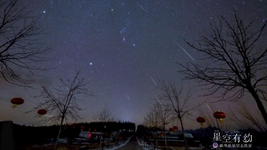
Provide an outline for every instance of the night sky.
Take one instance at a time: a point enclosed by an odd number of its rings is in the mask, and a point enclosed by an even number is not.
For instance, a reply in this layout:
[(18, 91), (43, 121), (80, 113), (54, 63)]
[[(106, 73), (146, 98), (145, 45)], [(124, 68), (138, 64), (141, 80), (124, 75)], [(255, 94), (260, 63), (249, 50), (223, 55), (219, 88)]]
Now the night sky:
[[(21, 87), (7, 86), (1, 85), (1, 101), (0, 120), (11, 120), (16, 123), (30, 125), (35, 124), (38, 119), (34, 113), (27, 114), (23, 113), (38, 104), (41, 99), (36, 99), (32, 96), (40, 94), (40, 85), (44, 84), (48, 86), (57, 84), (59, 77), (66, 78), (71, 78), (77, 72), (77, 68), (81, 68), (87, 79), (91, 81), (89, 86), (96, 96), (92, 97), (85, 97), (81, 105), (85, 110), (80, 112), (82, 119), (78, 122), (88, 122), (92, 121), (92, 114), (107, 106), (113, 111), (113, 117), (117, 120), (134, 122), (140, 125), (154, 102), (158, 91), (155, 86), (159, 80), (176, 81), (177, 85), (184, 85), (185, 89), (195, 86), (194, 82), (182, 80), (182, 75), (176, 71), (180, 68), (175, 62), (185, 63), (190, 62), (201, 63), (196, 52), (187, 46), (184, 40), (194, 43), (198, 37), (198, 33), (208, 28), (209, 23), (221, 15), (229, 19), (233, 19), (233, 9), (235, 9), (238, 15), (242, 18), (248, 21), (254, 20), (259, 25), (267, 19), (267, 0), (20, 0), (19, 6), (27, 6), (34, 10), (34, 15), (40, 16), (39, 22), (44, 32), (40, 37), (44, 43), (51, 45), (53, 52), (47, 56), (52, 60), (46, 64), (57, 68), (48, 71), (42, 72), (42, 76), (31, 76), (27, 73), (23, 76), (36, 79), (33, 89), (25, 89)], [(10, 98), (21, 96), (26, 102), (15, 109), (11, 108)], [(194, 97), (195, 103), (203, 99), (197, 95), (202, 91), (196, 90)], [(193, 122), (185, 128), (195, 127)], [(213, 104), (215, 109), (220, 106)], [(251, 101), (251, 108), (255, 101)], [(248, 97), (243, 100), (251, 98)]]

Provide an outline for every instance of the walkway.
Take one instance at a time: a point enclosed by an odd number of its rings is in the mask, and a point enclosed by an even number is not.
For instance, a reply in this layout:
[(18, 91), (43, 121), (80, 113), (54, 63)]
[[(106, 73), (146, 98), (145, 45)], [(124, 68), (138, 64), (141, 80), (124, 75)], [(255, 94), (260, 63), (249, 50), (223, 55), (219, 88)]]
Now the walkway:
[(137, 141), (135, 136), (132, 136), (130, 140), (126, 145), (122, 147), (117, 149), (118, 150), (143, 150), (142, 147), (140, 147)]

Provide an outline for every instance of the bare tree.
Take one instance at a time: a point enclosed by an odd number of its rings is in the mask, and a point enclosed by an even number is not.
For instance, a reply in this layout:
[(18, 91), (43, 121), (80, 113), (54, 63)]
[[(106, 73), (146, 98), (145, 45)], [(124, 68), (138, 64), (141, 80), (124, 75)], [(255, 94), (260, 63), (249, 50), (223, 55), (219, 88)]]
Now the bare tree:
[(166, 126), (171, 122), (172, 122), (171, 110), (170, 105), (167, 105), (163, 103), (158, 100), (155, 104), (156, 105), (154, 105), (157, 117), (158, 118), (160, 122), (160, 126), (161, 126), (164, 132), (165, 140), (165, 147), (167, 150), (167, 142), (165, 134)]
[(31, 73), (33, 73), (33, 71), (46, 69), (45, 68), (38, 66), (37, 62), (45, 61), (49, 60), (43, 56), (51, 50), (42, 44), (39, 39), (41, 32), (40, 26), (38, 24), (38, 17), (32, 15), (32, 11), (29, 11), (27, 7), (18, 7), (18, 0), (7, 0), (5, 1), (0, 1), (0, 78), (2, 78), (9, 83), (20, 85), (24, 85), (30, 83), (31, 81), (22, 77), (19, 71), (26, 70)]
[[(144, 124), (149, 127), (151, 127), (155, 129), (161, 128), (164, 132), (165, 140), (165, 146), (167, 150), (167, 143), (165, 133), (166, 126), (172, 121), (171, 110), (170, 106), (159, 101), (158, 97), (156, 102), (144, 118)], [(157, 137), (156, 132), (156, 139)]]
[(263, 132), (267, 131), (267, 127), (263, 125), (262, 124), (261, 119), (260, 119), (256, 117), (260, 115), (261, 114), (257, 115), (252, 115), (251, 113), (246, 107), (243, 103), (239, 102), (237, 106), (239, 106), (239, 108), (230, 108), (230, 115), (229, 115), (231, 120), (236, 124), (237, 124), (239, 128), (244, 129), (253, 129), (258, 130), (262, 132)]
[(157, 139), (158, 134), (157, 132), (158, 128), (162, 127), (162, 123), (160, 117), (159, 119), (160, 114), (159, 116), (160, 111), (156, 105), (156, 103), (149, 111), (147, 114), (144, 118), (144, 124), (152, 130), (153, 134), (154, 141), (153, 146), (154, 144), (154, 150), (155, 148), (155, 147)]
[(198, 42), (199, 46), (196, 46), (188, 42), (186, 43), (193, 49), (200, 53), (200, 56), (204, 56), (202, 60), (206, 63), (202, 65), (198, 62), (197, 64), (191, 62), (189, 66), (178, 64), (183, 68), (179, 71), (187, 77), (185, 78), (191, 80), (193, 79), (199, 81), (201, 86), (212, 91), (206, 95), (219, 94), (219, 100), (238, 100), (243, 97), (245, 92), (249, 92), (254, 99), (267, 125), (267, 113), (262, 102), (267, 100), (266, 94), (267, 78), (266, 70), (267, 58), (267, 48), (260, 48), (259, 42), (262, 40), (264, 31), (266, 26), (266, 21), (260, 26), (255, 27), (253, 21), (246, 23), (239, 18), (235, 12), (233, 21), (228, 21), (222, 15), (218, 22), (213, 22), (209, 28), (209, 30), (200, 35), (200, 39)]
[(193, 92), (189, 90), (189, 91), (184, 94), (183, 88), (181, 86), (180, 88), (176, 87), (175, 83), (167, 83), (163, 81), (159, 87), (161, 91), (161, 92), (158, 96), (159, 99), (165, 101), (169, 102), (169, 104), (172, 109), (172, 113), (174, 116), (175, 119), (176, 117), (179, 121), (182, 128), (182, 132), (184, 139), (186, 147), (187, 150), (188, 148), (184, 130), (184, 125), (183, 120), (185, 117), (189, 117), (191, 115), (190, 112), (191, 111), (195, 109), (204, 103), (204, 102), (198, 104), (194, 106), (190, 106), (188, 105), (191, 97), (192, 97)]
[(59, 122), (60, 127), (59, 130), (56, 141), (55, 148), (56, 150), (58, 142), (58, 141), (62, 128), (63, 123), (69, 120), (69, 119), (73, 119), (76, 120), (81, 118), (78, 113), (78, 111), (82, 110), (81, 106), (79, 105), (78, 101), (81, 101), (82, 95), (85, 96), (93, 96), (92, 92), (90, 92), (88, 86), (87, 88), (88, 82), (84, 79), (86, 78), (81, 77), (80, 72), (78, 71), (72, 80), (60, 78), (60, 85), (56, 87), (55, 87), (51, 90), (44, 86), (42, 86), (43, 91), (39, 97), (43, 98), (43, 101), (37, 106), (32, 110), (28, 112), (32, 112), (40, 109), (44, 109), (48, 112), (52, 114), (54, 113), (54, 115), (46, 121), (55, 122)]
[(152, 127), (161, 128), (165, 130), (166, 125), (168, 125), (171, 121), (171, 111), (169, 105), (161, 104), (163, 103), (158, 100), (153, 106), (144, 118), (146, 126)]
[(112, 112), (109, 107), (105, 106), (107, 107), (105, 107), (95, 114), (93, 116), (93, 120), (95, 121), (102, 122), (113, 121), (114, 119), (112, 116)]
[(157, 118), (158, 114), (156, 113), (158, 113), (155, 107), (152, 107), (144, 118), (144, 124), (148, 127), (158, 128), (160, 125), (160, 121), (158, 117)]

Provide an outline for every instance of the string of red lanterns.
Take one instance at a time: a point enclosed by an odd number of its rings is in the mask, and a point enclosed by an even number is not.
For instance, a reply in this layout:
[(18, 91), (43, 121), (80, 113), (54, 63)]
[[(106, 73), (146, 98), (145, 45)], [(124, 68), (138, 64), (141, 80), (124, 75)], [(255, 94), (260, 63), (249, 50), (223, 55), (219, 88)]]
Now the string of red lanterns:
[[(20, 97), (15, 97), (17, 98), (12, 98), (10, 102), (14, 105), (11, 107), (15, 108), (19, 105), (23, 104), (24, 102), (24, 100)], [(41, 117), (41, 116), (46, 114), (47, 112), (47, 110), (43, 109), (39, 109), (37, 112), (39, 117)]]
[[(223, 112), (219, 110), (215, 111), (217, 112), (214, 112), (213, 116), (217, 119), (222, 123), (224, 118), (226, 117), (226, 114)], [(199, 117), (196, 118), (196, 121), (200, 123), (201, 126), (203, 126), (203, 123), (206, 121), (204, 117), (199, 116)]]

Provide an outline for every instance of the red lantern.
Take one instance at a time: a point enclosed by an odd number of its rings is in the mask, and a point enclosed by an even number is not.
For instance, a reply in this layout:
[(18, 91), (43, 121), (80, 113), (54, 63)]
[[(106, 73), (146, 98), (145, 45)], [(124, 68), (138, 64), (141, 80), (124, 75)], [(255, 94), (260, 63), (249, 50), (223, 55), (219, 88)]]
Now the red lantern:
[(197, 119), (196, 118), (197, 122), (199, 122), (202, 127), (204, 125), (202, 124), (206, 121), (204, 117), (200, 117), (200, 115)]
[(173, 126), (173, 130), (176, 131), (178, 131), (178, 126)]
[(88, 136), (88, 138), (91, 138), (91, 133), (89, 131)]
[(85, 126), (81, 126), (80, 128), (82, 132), (84, 128), (84, 127)]
[(170, 133), (171, 132), (174, 132), (174, 129), (173, 128), (169, 128)]
[(12, 98), (11, 101), (11, 103), (14, 105), (12, 107), (14, 108), (18, 106), (16, 105), (20, 105), (24, 103), (24, 100), (20, 97), (16, 98)]
[(74, 129), (77, 124), (76, 123), (72, 123), (71, 125)]
[(223, 120), (224, 117), (225, 119), (226, 115), (225, 113), (220, 111), (221, 110), (217, 110), (214, 114), (214, 116), (217, 120), (218, 118), (221, 123)]
[(39, 116), (40, 117), (48, 112), (44, 109), (39, 109), (37, 112)]

